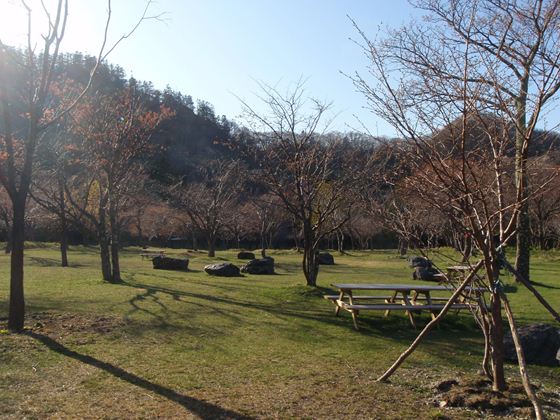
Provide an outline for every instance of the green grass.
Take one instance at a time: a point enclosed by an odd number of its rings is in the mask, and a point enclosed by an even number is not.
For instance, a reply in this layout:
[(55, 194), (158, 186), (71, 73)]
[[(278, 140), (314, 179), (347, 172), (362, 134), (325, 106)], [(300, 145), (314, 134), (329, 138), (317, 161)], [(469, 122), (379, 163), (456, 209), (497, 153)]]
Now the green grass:
[[(278, 264), (277, 275), (216, 278), (204, 274), (203, 265), (218, 260), (237, 262), (234, 251), (219, 252), (216, 260), (194, 252), (188, 273), (153, 270), (149, 261), (141, 261), (138, 248), (128, 248), (122, 253), (123, 284), (114, 285), (101, 282), (96, 248), (72, 247), (69, 268), (59, 268), (56, 245), (31, 244), (26, 252), (26, 300), (32, 332), (24, 335), (0, 334), (0, 415), (17, 418), (74, 417), (130, 418), (199, 416), (205, 418), (250, 416), (272, 418), (380, 417), (387, 418), (440, 418), (442, 411), (430, 404), (434, 381), (478, 371), (482, 354), (481, 335), (468, 315), (450, 315), (386, 385), (374, 381), (386, 369), (417, 334), (402, 313), (385, 318), (381, 314), (365, 313), (360, 317), (361, 332), (354, 331), (348, 313), (335, 318), (332, 305), (321, 298), (333, 282), (411, 282), (406, 260), (397, 257), (394, 251), (352, 252), (345, 256), (336, 256), (336, 266), (321, 266), (318, 290), (307, 288), (299, 267), (301, 256), (291, 251), (270, 252)], [(532, 277), (540, 291), (556, 309), (560, 307), (560, 252), (535, 254)], [(520, 323), (553, 321), (549, 315), (521, 286), (509, 296)], [(529, 367), (535, 381), (558, 391), (560, 368)], [(0, 318), (7, 313), (9, 258), (1, 255), (0, 266)], [(444, 410), (444, 415), (462, 417), (469, 413)], [(518, 372), (512, 364), (506, 372), (513, 378)], [(427, 315), (419, 320), (421, 326), (428, 320)]]

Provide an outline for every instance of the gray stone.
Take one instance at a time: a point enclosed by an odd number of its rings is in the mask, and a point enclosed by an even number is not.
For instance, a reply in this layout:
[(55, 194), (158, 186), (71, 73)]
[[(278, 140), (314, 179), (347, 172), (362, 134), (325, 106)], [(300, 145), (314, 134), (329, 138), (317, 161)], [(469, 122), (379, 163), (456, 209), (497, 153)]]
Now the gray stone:
[(161, 256), (157, 256), (152, 259), (153, 267), (154, 269), (173, 270), (180, 270), (184, 271), (188, 270), (189, 259), (179, 259)]
[(240, 271), (238, 267), (231, 263), (224, 262), (224, 263), (211, 264), (204, 267), (205, 272), (210, 275), (226, 277), (236, 277), (240, 276)]
[(241, 272), (251, 274), (275, 274), (274, 269), (274, 259), (270, 257), (266, 257), (262, 259), (254, 259), (250, 261), (245, 265), (241, 267)]
[(317, 257), (318, 263), (318, 264), (323, 265), (335, 265), (334, 258), (330, 253), (326, 252), (319, 252)]
[(424, 257), (420, 256), (414, 256), (416, 257), (411, 257), (409, 261), (411, 269), (412, 268), (420, 267), (431, 268), (432, 266), (432, 262), (428, 259)]
[(438, 281), (438, 279), (434, 276), (439, 273), (438, 272), (437, 270), (431, 267), (425, 267), (417, 266), (412, 274), (412, 278), (415, 280), (436, 281)]
[(243, 260), (252, 260), (256, 258), (254, 253), (252, 252), (246, 251), (242, 251), (238, 253), (237, 258)]
[[(550, 325), (544, 324), (532, 324), (527, 326), (519, 327), (518, 332), (525, 357), (527, 363), (548, 366), (558, 366), (560, 363), (560, 329)], [(506, 360), (513, 361), (517, 361), (517, 356), (511, 333), (509, 331), (505, 334), (504, 341), (505, 352), (504, 356)]]

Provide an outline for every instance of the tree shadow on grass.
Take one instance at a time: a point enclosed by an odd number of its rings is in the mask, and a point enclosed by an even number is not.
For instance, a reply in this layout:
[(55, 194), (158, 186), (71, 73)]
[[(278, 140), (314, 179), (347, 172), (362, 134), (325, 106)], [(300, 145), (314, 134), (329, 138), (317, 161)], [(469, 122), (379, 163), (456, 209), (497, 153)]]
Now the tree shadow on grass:
[[(27, 258), (31, 261), (33, 265), (37, 265), (43, 267), (61, 267), (61, 263), (59, 259), (39, 257), (33, 256), (28, 256)], [(70, 268), (74, 268), (83, 267), (83, 265), (82, 264), (74, 263), (70, 263), (68, 267)]]
[[(242, 308), (265, 312), (280, 319), (291, 319), (295, 318), (307, 321), (315, 321), (325, 325), (352, 328), (351, 318), (343, 315), (336, 317), (330, 311), (326, 312), (311, 306), (303, 306), (304, 302), (295, 302), (288, 304), (280, 300), (275, 304), (268, 304), (255, 301), (240, 300), (228, 297), (210, 295), (132, 282), (124, 282), (119, 285), (131, 287), (150, 289), (150, 294), (157, 293), (167, 294), (175, 298), (179, 297), (192, 298), (184, 303), (194, 304), (216, 312), (221, 315), (233, 318), (238, 322), (242, 322), (237, 313), (229, 309), (221, 309), (209, 304), (218, 304), (226, 305), (231, 308)], [(425, 314), (418, 320), (419, 331), (411, 327), (407, 317), (402, 314), (395, 314), (388, 317), (370, 316), (360, 317), (359, 323), (360, 329), (357, 334), (390, 338), (397, 343), (406, 344), (416, 337), (425, 324), (429, 321), (429, 316)], [(445, 318), (441, 323), (441, 328), (434, 331), (434, 335), (442, 337), (449, 334), (453, 337), (458, 334), (470, 336), (476, 334), (473, 323), (466, 325), (463, 320), (455, 319), (451, 316)], [(332, 289), (323, 287), (316, 290), (302, 287), (294, 289), (295, 295), (322, 299), (323, 294), (332, 293)], [(449, 345), (461, 347), (460, 340), (454, 338)], [(202, 300), (208, 304), (193, 302), (192, 299)], [(331, 338), (337, 338), (334, 332)], [(313, 327), (306, 325), (307, 330)], [(322, 333), (326, 334), (325, 330), (321, 329)], [(276, 324), (273, 328), (280, 328)], [(262, 318), (258, 323), (263, 323)], [(334, 310), (334, 304), (330, 307)]]
[(557, 287), (546, 284), (539, 282), (538, 282), (531, 280), (530, 284), (531, 283), (533, 286), (544, 287), (542, 288), (553, 289), (560, 289), (560, 287)]
[(204, 419), (252, 419), (252, 417), (230, 410), (226, 409), (214, 404), (178, 393), (171, 389), (144, 379), (121, 368), (87, 355), (81, 354), (66, 347), (62, 344), (45, 335), (40, 334), (33, 332), (26, 332), (27, 335), (43, 344), (51, 350), (59, 354), (66, 356), (102, 370), (116, 377), (129, 383), (159, 395), (171, 401), (181, 405), (190, 412)]

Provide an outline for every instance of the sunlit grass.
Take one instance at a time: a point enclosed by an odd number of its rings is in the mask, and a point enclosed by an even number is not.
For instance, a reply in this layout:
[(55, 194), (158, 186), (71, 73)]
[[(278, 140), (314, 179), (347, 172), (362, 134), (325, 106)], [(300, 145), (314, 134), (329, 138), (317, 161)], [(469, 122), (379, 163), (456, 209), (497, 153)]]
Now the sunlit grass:
[[(230, 278), (210, 277), (203, 272), (204, 265), (215, 260), (190, 251), (190, 273), (153, 270), (150, 261), (140, 259), (140, 248), (128, 248), (122, 253), (123, 284), (113, 285), (101, 281), (97, 251), (94, 247), (72, 247), (69, 268), (59, 267), (56, 245), (30, 244), (26, 253), (26, 292), (28, 313), (68, 314), (94, 323), (83, 328), (61, 325), (60, 330), (43, 333), (72, 353), (49, 350), (47, 343), (28, 336), (0, 334), (0, 414), (22, 417), (67, 416), (120, 417), (181, 416), (187, 411), (227, 416), (223, 411), (269, 417), (309, 417), (348, 416), (429, 417), (435, 409), (417, 401), (430, 398), (432, 381), (460, 372), (475, 373), (482, 357), (481, 336), (468, 314), (450, 315), (397, 374), (391, 386), (373, 382), (417, 334), (401, 312), (386, 318), (376, 313), (361, 313), (361, 332), (354, 331), (347, 313), (335, 318), (332, 305), (321, 297), (334, 282), (412, 282), (406, 259), (399, 258), (394, 251), (354, 252), (336, 257), (336, 266), (321, 266), (318, 291), (307, 287), (300, 269), (301, 256), (294, 251), (270, 251), (277, 264), (277, 275)], [(547, 251), (533, 256), (533, 281), (554, 307), (560, 307), (560, 253)], [(519, 322), (552, 322), (552, 318), (521, 285), (510, 297)], [(0, 309), (2, 318), (7, 312), (9, 256), (0, 255)], [(530, 374), (549, 386), (559, 385), (560, 368), (531, 367)], [(95, 320), (107, 318), (119, 323), (105, 331), (95, 330)], [(218, 252), (218, 259), (241, 264), (233, 251)], [(81, 360), (76, 354), (93, 358), (116, 369)], [(153, 385), (189, 399), (184, 401), (159, 389), (146, 389)], [(122, 369), (134, 377), (122, 380)], [(208, 401), (212, 406), (198, 406), (196, 401)], [(167, 250), (170, 255), (180, 255), (185, 251)], [(517, 374), (514, 366), (508, 367), (509, 375)], [(40, 317), (27, 322), (32, 328)], [(425, 315), (419, 322), (421, 326), (429, 319)]]

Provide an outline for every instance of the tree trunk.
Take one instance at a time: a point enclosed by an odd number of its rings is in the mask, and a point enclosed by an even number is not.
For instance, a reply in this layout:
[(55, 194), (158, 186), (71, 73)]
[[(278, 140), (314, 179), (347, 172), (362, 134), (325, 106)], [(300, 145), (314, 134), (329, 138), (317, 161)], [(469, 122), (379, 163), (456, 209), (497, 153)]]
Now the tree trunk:
[(193, 230), (192, 235), (192, 242), (193, 250), (196, 251), (198, 250), (197, 237), (195, 232)]
[(111, 282), (117, 283), (122, 281), (121, 277), (120, 268), (119, 252), (119, 248), (118, 233), (116, 236), (112, 236), (111, 241), (111, 261), (112, 269)]
[(112, 279), (111, 259), (110, 254), (110, 241), (107, 235), (105, 222), (105, 218), (102, 213), (100, 216), (100, 219), (98, 229), (98, 239), (100, 250), (100, 254), (102, 274), (104, 281), (111, 281)]
[(264, 225), (263, 227), (262, 225), (260, 234), (261, 250), (261, 254), (262, 258), (265, 258), (266, 256), (266, 243)]
[(502, 391), (506, 389), (506, 383), (504, 373), (504, 339), (503, 322), (501, 310), (501, 300), (499, 294), (493, 291), (491, 299), (491, 315), (490, 332), (492, 364), (493, 388), (494, 391)]
[(399, 237), (399, 254), (400, 256), (404, 256), (407, 254), (408, 250), (408, 241), (405, 239), (401, 237), (400, 239)]
[(120, 231), (118, 223), (118, 211), (116, 206), (112, 200), (109, 207), (110, 217), (111, 245), (110, 244), (111, 252), (111, 263), (112, 269), (111, 278), (111, 282), (117, 283), (122, 281), (121, 277), (120, 268), (119, 254), (120, 238)]
[(112, 277), (111, 263), (110, 256), (109, 243), (109, 239), (105, 236), (99, 238), (101, 265), (102, 270), (103, 280), (111, 282)]
[(68, 244), (68, 234), (67, 229), (66, 208), (65, 196), (64, 183), (64, 179), (61, 172), (58, 172), (57, 182), (58, 190), (58, 210), (60, 222), (60, 232), (61, 236), (60, 240), (61, 262), (61, 267), (68, 267), (68, 258), (67, 254)]
[(22, 332), (24, 325), (25, 310), (24, 287), (24, 238), (25, 224), (24, 222), (26, 197), (17, 197), (13, 202), (13, 216), (11, 241), (12, 245), (11, 256), (10, 291), (8, 329), (14, 332)]
[(319, 268), (316, 249), (313, 245), (314, 243), (313, 233), (310, 227), (304, 225), (304, 230), (303, 247), (304, 249), (303, 262), (302, 261), (304, 274), (308, 286), (317, 287), (317, 279)]
[(61, 222), (62, 225), (61, 230), (60, 248), (61, 254), (61, 266), (63, 267), (67, 267), (68, 265), (68, 257), (67, 253), (68, 249), (68, 236), (66, 224)]
[(209, 235), (208, 238), (208, 252), (207, 256), (210, 257), (215, 257), (215, 236), (213, 235)]
[(344, 253), (344, 234), (342, 231), (338, 230), (337, 230), (336, 234), (337, 244), (337, 249), (340, 255), (343, 255)]
[(527, 197), (528, 197), (528, 184), (527, 163), (528, 147), (526, 147), (526, 106), (528, 86), (528, 79), (522, 82), (520, 95), (516, 102), (516, 156), (515, 160), (516, 172), (516, 185), (521, 191), (521, 199), (525, 200), (521, 205), (517, 220), (516, 243), (516, 261), (515, 266), (520, 275), (528, 281), (530, 281), (529, 271), (530, 267), (530, 245), (531, 241), (530, 222)]

